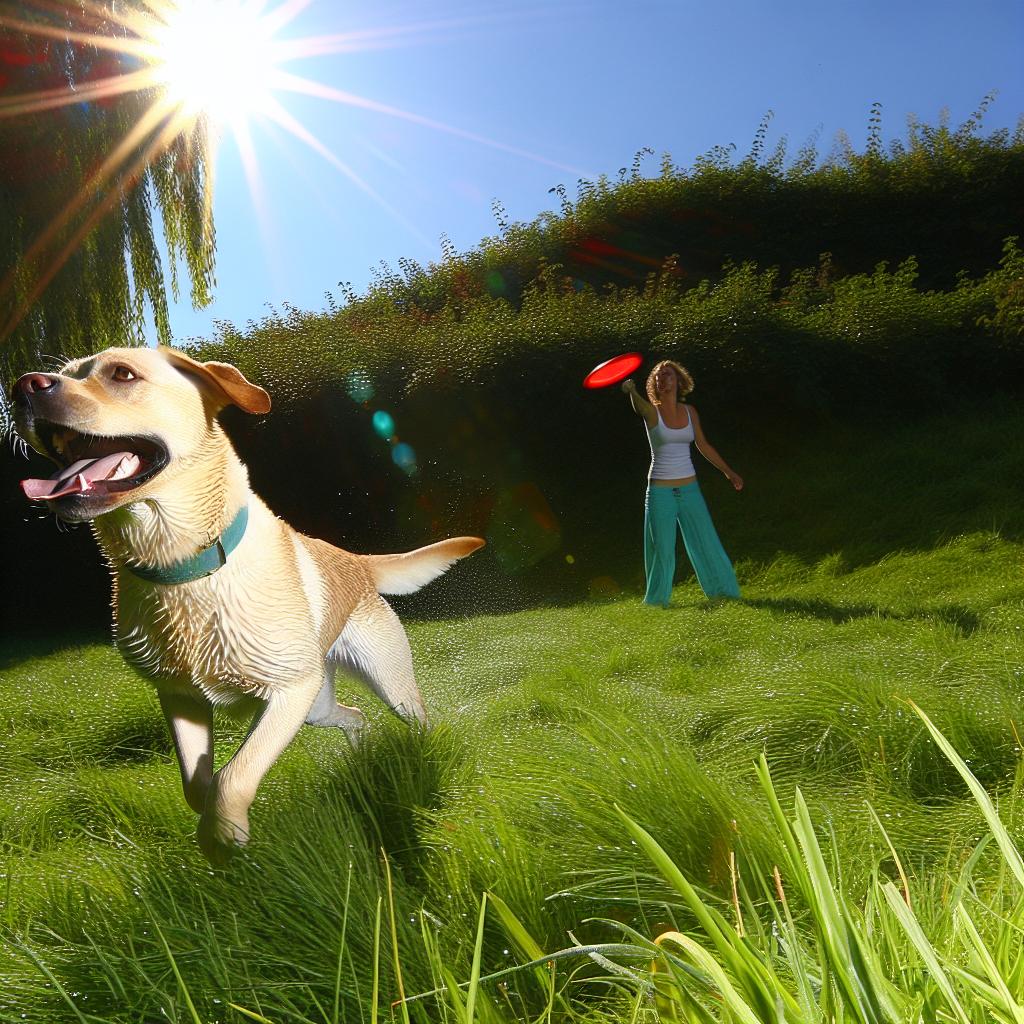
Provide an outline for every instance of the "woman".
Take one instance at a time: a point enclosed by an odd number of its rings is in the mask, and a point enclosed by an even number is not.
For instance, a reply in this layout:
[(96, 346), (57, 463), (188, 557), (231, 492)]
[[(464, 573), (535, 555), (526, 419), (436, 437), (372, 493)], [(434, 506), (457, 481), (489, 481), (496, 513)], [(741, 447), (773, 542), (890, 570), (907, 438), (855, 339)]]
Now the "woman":
[(739, 589), (733, 567), (719, 540), (698, 485), (689, 447), (694, 443), (703, 456), (727, 477), (738, 492), (744, 483), (705, 438), (696, 409), (682, 401), (695, 386), (689, 372), (675, 361), (663, 360), (654, 367), (646, 382), (647, 401), (641, 397), (633, 380), (628, 378), (621, 387), (631, 400), (634, 411), (644, 419), (653, 455), (645, 504), (645, 564), (647, 584), (644, 602), (668, 608), (675, 566), (675, 530), (678, 521), (687, 552), (705, 596), (739, 598)]

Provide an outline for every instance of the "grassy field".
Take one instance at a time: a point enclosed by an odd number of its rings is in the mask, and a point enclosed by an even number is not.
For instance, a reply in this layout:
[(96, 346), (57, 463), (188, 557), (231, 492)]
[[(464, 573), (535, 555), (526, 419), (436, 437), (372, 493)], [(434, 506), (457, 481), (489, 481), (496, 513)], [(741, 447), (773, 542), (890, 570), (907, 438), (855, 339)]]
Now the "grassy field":
[[(743, 601), (709, 604), (685, 577), (668, 611), (643, 607), (631, 588), (609, 600), (453, 620), (407, 622), (419, 679), (436, 726), (413, 734), (366, 697), (352, 693), (374, 722), (370, 740), (356, 751), (335, 733), (305, 729), (269, 776), (252, 810), (253, 842), (225, 871), (211, 871), (199, 854), (155, 698), (99, 637), (5, 642), (0, 690), (0, 1021), (146, 1022), (451, 1020), (746, 1021), (715, 983), (702, 1008), (644, 987), (648, 965), (622, 947), (678, 930), (711, 944), (700, 914), (615, 807), (645, 829), (734, 932), (739, 920), (807, 1001), (825, 996), (783, 953), (801, 936), (814, 960), (815, 916), (755, 765), (764, 753), (787, 816), (802, 791), (838, 898), (869, 937), (883, 919), (871, 896), (890, 879), (905, 889), (925, 932), (943, 936), (952, 903), (967, 901), (996, 964), (1017, 963), (1003, 946), (1020, 945), (1020, 895), (1010, 861), (989, 841), (984, 810), (907, 701), (919, 704), (994, 798), (1010, 839), (1020, 846), (1021, 732), (1024, 728), (1024, 540), (1020, 528), (1024, 415), (1005, 408), (905, 427), (840, 428), (756, 459), (753, 442), (730, 462), (750, 467), (744, 514), (708, 490), (719, 527), (739, 562)], [(876, 967), (895, 988), (924, 992), (920, 955), (889, 935)], [(874, 1018), (837, 1007), (789, 1012), (788, 1020), (941, 1020), (924, 996)], [(618, 943), (596, 959), (582, 954), (459, 990), (453, 986), (569, 946)], [(772, 930), (771, 866), (781, 865), (797, 923), (788, 943)], [(218, 761), (229, 756), (242, 727), (223, 722)], [(980, 1009), (964, 1000), (964, 1021), (1021, 1019)], [(394, 1006), (392, 1001), (441, 988), (442, 994)], [(479, 925), (482, 894), (495, 895)]]

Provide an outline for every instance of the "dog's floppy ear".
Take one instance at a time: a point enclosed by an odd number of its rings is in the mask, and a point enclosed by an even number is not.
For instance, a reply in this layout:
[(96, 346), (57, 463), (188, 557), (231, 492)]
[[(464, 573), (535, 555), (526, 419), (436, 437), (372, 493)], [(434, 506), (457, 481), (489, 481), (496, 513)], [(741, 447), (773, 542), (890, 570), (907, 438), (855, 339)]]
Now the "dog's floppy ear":
[(249, 413), (260, 414), (269, 412), (271, 405), (270, 395), (262, 388), (249, 382), (237, 368), (230, 364), (214, 361), (200, 362), (180, 352), (167, 348), (161, 348), (171, 362), (176, 363), (179, 367), (195, 374), (205, 383), (210, 386), (213, 392), (224, 399), (223, 404), (234, 404)]

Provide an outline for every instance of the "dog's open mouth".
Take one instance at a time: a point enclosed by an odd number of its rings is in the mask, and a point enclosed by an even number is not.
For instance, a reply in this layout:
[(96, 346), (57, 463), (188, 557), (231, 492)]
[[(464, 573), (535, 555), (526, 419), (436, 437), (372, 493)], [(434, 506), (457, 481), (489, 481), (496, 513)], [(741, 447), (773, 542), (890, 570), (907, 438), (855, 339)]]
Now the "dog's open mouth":
[(106, 437), (84, 434), (63, 426), (44, 422), (36, 422), (34, 430), (49, 455), (60, 467), (49, 479), (26, 479), (21, 482), (22, 490), (31, 501), (50, 501), (74, 495), (100, 496), (132, 490), (152, 478), (166, 466), (168, 459), (167, 449), (155, 439), (141, 436), (119, 437)]

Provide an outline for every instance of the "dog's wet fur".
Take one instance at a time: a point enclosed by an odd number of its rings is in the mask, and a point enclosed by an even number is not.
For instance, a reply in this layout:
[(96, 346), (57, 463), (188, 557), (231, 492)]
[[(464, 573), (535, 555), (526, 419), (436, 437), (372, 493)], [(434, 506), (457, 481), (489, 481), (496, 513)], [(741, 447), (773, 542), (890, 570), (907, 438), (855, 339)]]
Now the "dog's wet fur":
[[(426, 711), (414, 677), (409, 643), (396, 615), (380, 595), (411, 593), (484, 544), (478, 537), (456, 537), (402, 555), (358, 555), (301, 534), (276, 517), (250, 488), (247, 471), (216, 419), (219, 411), (230, 403), (256, 415), (270, 411), (270, 396), (229, 364), (197, 361), (173, 349), (114, 348), (66, 364), (59, 373), (24, 374), (14, 387), (15, 424), (21, 437), (59, 467), (50, 479), (24, 481), (23, 490), (67, 522), (88, 521), (114, 575), (115, 640), (123, 656), (154, 683), (176, 748), (186, 800), (199, 816), (198, 839), (205, 856), (219, 864), (249, 838), (248, 810), (264, 775), (303, 724), (338, 727), (357, 741), (367, 722), (359, 709), (338, 704), (333, 689), (338, 668), (359, 678), (394, 711), (414, 723), (426, 723)], [(248, 509), (248, 527), (220, 569), (202, 578), (175, 584), (154, 583), (131, 571), (175, 566), (214, 544), (243, 508)], [(254, 717), (249, 733), (229, 762), (213, 773), (213, 707)]]

